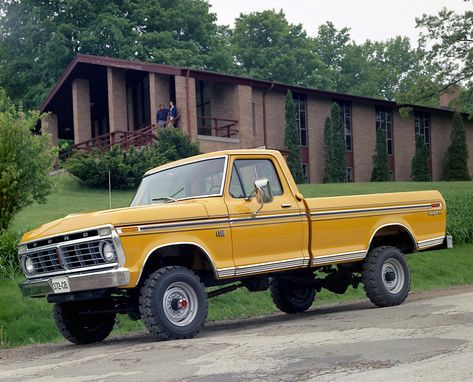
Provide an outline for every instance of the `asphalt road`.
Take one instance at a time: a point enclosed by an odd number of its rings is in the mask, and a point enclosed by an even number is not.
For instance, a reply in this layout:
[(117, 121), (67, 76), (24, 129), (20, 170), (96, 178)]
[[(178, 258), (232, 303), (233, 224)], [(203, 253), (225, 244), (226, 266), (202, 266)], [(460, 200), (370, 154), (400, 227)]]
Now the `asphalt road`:
[(473, 381), (473, 287), (413, 295), (401, 306), (390, 308), (374, 308), (368, 301), (316, 308), (308, 312), (291, 316), (280, 314), (252, 319), (209, 325), (196, 339), (168, 342), (154, 342), (144, 333), (116, 337), (97, 345), (75, 346), (66, 343), (26, 347), (0, 351), (0, 381), (188, 381), (321, 381)]

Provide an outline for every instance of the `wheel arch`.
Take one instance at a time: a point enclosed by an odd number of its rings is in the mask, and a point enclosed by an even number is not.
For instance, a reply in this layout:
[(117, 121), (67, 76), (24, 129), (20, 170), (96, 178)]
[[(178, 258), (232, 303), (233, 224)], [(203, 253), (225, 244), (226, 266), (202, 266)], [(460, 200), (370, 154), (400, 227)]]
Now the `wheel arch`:
[[(180, 265), (192, 270), (211, 271), (214, 278), (217, 278), (217, 270), (214, 262), (208, 250), (198, 243), (192, 242), (173, 242), (159, 245), (150, 250), (146, 255), (137, 280), (136, 286), (143, 282), (144, 279), (153, 271), (161, 267), (172, 265)], [(200, 262), (201, 263), (196, 266), (196, 262)]]
[(398, 223), (392, 223), (384, 224), (376, 228), (370, 239), (368, 247), (368, 252), (377, 247), (383, 245), (391, 245), (399, 248), (404, 253), (411, 253), (417, 251), (417, 242), (411, 229), (406, 224)]

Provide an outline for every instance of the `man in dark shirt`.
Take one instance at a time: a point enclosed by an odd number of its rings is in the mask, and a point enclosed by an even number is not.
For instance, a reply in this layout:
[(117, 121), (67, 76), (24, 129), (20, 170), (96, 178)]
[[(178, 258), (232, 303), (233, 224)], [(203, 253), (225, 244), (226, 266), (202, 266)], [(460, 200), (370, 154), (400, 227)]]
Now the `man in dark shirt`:
[(169, 110), (163, 107), (163, 104), (159, 104), (159, 109), (156, 116), (158, 127), (165, 127), (166, 121), (168, 116)]
[(169, 121), (170, 126), (172, 126), (176, 127), (176, 121), (175, 121), (177, 117), (177, 109), (173, 102), (171, 100), (169, 103), (170, 110), (169, 108), (170, 123)]

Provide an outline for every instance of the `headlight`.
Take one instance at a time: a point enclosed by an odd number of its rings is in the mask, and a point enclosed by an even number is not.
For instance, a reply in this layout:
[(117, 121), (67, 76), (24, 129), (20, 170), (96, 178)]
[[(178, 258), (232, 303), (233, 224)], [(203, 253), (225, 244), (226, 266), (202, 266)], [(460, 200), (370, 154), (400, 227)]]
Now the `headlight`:
[(26, 252), (27, 250), (27, 245), (25, 244), (21, 244), (23, 245), (19, 245), (18, 248), (18, 254), (22, 254)]
[(111, 263), (116, 261), (116, 256), (115, 251), (113, 245), (109, 242), (104, 240), (100, 242), (100, 252), (103, 257), (106, 261)]
[(27, 274), (32, 275), (30, 274), (34, 274), (35, 270), (35, 267), (33, 262), (32, 259), (26, 256), (25, 255), (22, 259), (23, 263), (23, 267)]
[(98, 232), (99, 232), (99, 236), (110, 236), (111, 234), (111, 229), (110, 227), (106, 227), (104, 228), (100, 228)]

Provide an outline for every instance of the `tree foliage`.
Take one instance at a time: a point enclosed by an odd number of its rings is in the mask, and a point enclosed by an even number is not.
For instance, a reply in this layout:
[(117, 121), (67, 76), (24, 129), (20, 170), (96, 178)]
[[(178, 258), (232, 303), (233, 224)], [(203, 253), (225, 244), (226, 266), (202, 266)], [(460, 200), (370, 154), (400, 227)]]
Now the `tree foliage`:
[(330, 116), (326, 119), (324, 131), (324, 159), (325, 163), (324, 172), (324, 183), (338, 183), (346, 181), (346, 156), (345, 129), (344, 127), (340, 108), (337, 103), (333, 103), (332, 106)]
[(129, 59), (137, 59), (160, 63), (189, 66), (214, 70), (229, 70), (232, 66), (232, 59), (225, 43), (228, 30), (216, 24), (216, 16), (209, 11), (209, 4), (203, 0), (149, 0), (145, 1), (135, 0), (105, 1), (83, 0), (56, 0), (52, 1), (13, 0), (0, 3), (0, 77), (0, 81), (15, 102), (23, 102), (26, 107), (37, 107), (69, 63), (77, 53), (91, 54)]
[(384, 182), (390, 180), (389, 173), (388, 158), (386, 138), (386, 134), (384, 130), (379, 127), (376, 132), (376, 145), (375, 152), (373, 155), (373, 166), (371, 178), (371, 181), (378, 182)]
[(468, 170), (468, 149), (466, 139), (465, 130), (462, 117), (458, 112), (453, 115), (452, 123), (453, 127), (451, 133), (451, 141), (445, 159), (445, 167), (443, 179), (447, 181), (466, 181), (471, 179)]
[(5, 231), (18, 211), (35, 201), (44, 202), (46, 195), (52, 190), (52, 182), (49, 174), (55, 154), (49, 135), (40, 135), (32, 134), (40, 116), (38, 112), (24, 111), (15, 107), (7, 96), (4, 90), (0, 90), (0, 232)]
[[(460, 106), (466, 111), (473, 115), (473, 71), (473, 11), (469, 10), (460, 15), (445, 8), (436, 15), (424, 15), (420, 18), (416, 19), (418, 27), (422, 29), (422, 42), (428, 41), (431, 47), (423, 61), (436, 64), (437, 72), (434, 81), (441, 85), (439, 91), (447, 89), (450, 85), (455, 84), (461, 85), (464, 93), (461, 99), (464, 103)], [(466, 2), (473, 3), (473, 0), (465, 0)]]
[(424, 137), (421, 135), (417, 135), (416, 137), (415, 154), (412, 160), (411, 177), (412, 181), (420, 181), (427, 182), (431, 181), (430, 168), (430, 159), (428, 147), (424, 141)]
[(285, 147), (288, 151), (288, 155), (286, 159), (289, 168), (296, 183), (302, 183), (303, 179), (301, 165), (299, 144), (298, 133), (296, 123), (296, 111), (292, 94), (289, 90), (286, 94), (285, 103)]

